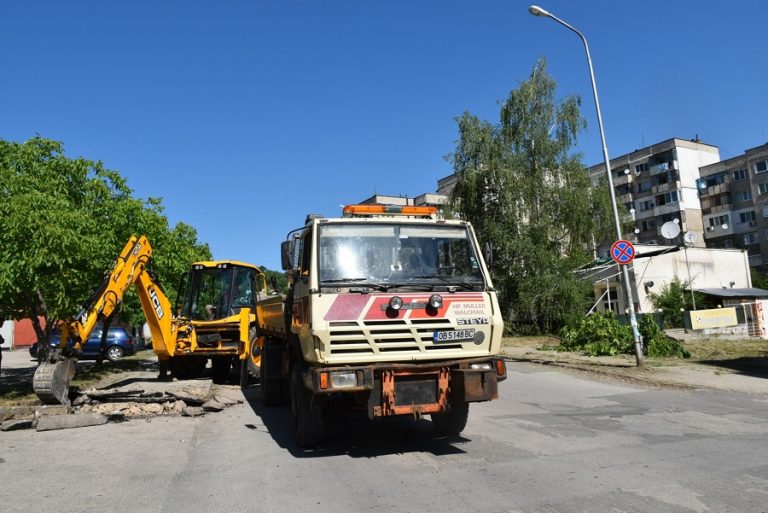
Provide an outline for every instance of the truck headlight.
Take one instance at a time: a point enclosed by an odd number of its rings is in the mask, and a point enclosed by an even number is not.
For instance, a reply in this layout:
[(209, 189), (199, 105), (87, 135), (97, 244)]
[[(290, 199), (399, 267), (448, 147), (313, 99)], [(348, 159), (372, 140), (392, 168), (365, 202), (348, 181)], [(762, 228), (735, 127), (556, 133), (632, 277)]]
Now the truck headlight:
[(336, 371), (330, 373), (331, 387), (334, 388), (351, 388), (357, 386), (357, 382), (356, 373), (353, 371)]
[(443, 297), (438, 294), (434, 294), (430, 296), (428, 304), (430, 308), (438, 309), (442, 307), (443, 305)]
[(403, 305), (403, 299), (398, 296), (394, 296), (390, 299), (389, 304), (389, 306), (391, 309), (396, 311), (401, 309)]

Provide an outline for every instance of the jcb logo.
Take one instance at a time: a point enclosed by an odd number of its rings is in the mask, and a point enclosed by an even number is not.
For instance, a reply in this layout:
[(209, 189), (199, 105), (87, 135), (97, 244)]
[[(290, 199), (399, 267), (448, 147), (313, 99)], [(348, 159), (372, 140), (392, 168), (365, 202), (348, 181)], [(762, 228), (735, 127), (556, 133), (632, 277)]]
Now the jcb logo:
[(158, 318), (159, 319), (163, 318), (164, 312), (159, 299), (155, 290), (153, 286), (148, 286), (148, 293)]
[(133, 253), (132, 251), (133, 256), (137, 256), (139, 253), (142, 247), (142, 244), (138, 242), (137, 242), (134, 247)]

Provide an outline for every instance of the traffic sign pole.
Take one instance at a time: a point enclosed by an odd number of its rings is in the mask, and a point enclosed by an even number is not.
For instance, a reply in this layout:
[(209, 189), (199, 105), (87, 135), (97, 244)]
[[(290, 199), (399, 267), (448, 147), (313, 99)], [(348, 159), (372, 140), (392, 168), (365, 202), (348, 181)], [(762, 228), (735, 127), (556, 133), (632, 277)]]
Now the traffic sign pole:
[(628, 264), (634, 260), (636, 253), (634, 246), (631, 242), (623, 239), (620, 239), (612, 244), (610, 251), (611, 257), (618, 265), (623, 275), (623, 278), (627, 300), (627, 308), (630, 318), (630, 324), (632, 329), (635, 346), (636, 362), (638, 367), (642, 367), (644, 363), (642, 348), (642, 342), (634, 307), (634, 302), (628, 268)]

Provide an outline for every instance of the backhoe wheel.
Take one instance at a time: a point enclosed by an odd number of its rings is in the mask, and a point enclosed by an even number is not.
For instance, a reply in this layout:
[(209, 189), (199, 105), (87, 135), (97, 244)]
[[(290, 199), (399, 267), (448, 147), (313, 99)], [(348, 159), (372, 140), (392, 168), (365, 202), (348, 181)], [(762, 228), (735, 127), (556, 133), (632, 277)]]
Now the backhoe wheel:
[(282, 369), (282, 358), (280, 350), (274, 342), (267, 340), (263, 347), (260, 359), (260, 383), (262, 402), (267, 406), (276, 406), (280, 404), (281, 395)]
[(291, 403), (294, 435), (297, 445), (303, 448), (311, 448), (316, 446), (321, 442), (323, 431), (323, 413), (320, 399), (304, 386), (300, 365), (296, 365), (293, 370), (291, 378)]
[(251, 348), (250, 353), (246, 359), (247, 363), (248, 374), (253, 378), (259, 378), (261, 373), (260, 368), (263, 350), (265, 341), (264, 337), (258, 337), (254, 331), (251, 337)]
[(450, 403), (450, 409), (444, 412), (430, 414), (436, 434), (443, 436), (456, 436), (460, 434), (467, 424), (469, 408), (469, 403), (464, 400), (452, 400)]
[(174, 356), (169, 359), (169, 367), (172, 374), (176, 379), (181, 380), (196, 379), (201, 377), (206, 366), (207, 362), (207, 358), (199, 356)]

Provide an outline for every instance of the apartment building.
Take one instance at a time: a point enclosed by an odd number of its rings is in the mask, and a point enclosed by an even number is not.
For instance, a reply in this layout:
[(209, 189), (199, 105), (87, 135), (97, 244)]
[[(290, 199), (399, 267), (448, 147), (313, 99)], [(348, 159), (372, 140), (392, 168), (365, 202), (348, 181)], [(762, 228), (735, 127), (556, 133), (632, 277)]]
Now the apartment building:
[[(718, 162), (720, 158), (718, 147), (703, 143), (699, 140), (687, 140), (673, 138), (612, 159), (610, 163), (617, 204), (623, 204), (629, 214), (624, 223), (632, 231), (624, 234), (624, 238), (640, 244), (682, 244), (685, 235), (692, 246), (705, 247), (704, 227), (698, 189), (699, 168)], [(604, 163), (588, 167), (588, 173), (593, 184), (597, 186), (606, 175)], [(679, 235), (672, 241), (662, 235), (662, 225), (673, 221), (679, 228)]]
[(700, 177), (697, 182), (698, 194), (701, 203), (706, 246), (716, 248), (740, 248), (748, 251), (750, 267), (768, 267), (768, 143), (745, 151), (743, 155), (700, 167)]

